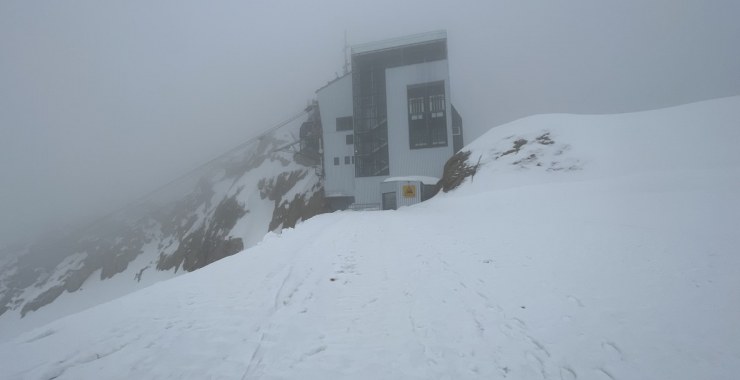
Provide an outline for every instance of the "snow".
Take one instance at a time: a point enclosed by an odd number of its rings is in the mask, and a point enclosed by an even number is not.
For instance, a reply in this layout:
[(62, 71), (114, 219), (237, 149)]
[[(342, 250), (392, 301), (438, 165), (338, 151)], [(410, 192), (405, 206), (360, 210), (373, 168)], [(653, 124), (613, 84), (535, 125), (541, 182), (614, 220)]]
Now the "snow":
[[(478, 173), (459, 188), (412, 207), (382, 212), (339, 212), (317, 216), (294, 228), (268, 234), (258, 245), (192, 273), (188, 273), (68, 317), (0, 343), (0, 364), (7, 379), (165, 378), (360, 379), (500, 378), (532, 379), (734, 379), (740, 371), (740, 286), (737, 221), (740, 210), (740, 131), (740, 96), (644, 113), (596, 116), (546, 115), (523, 119), (494, 129), (470, 145), (472, 163), (480, 162)], [(506, 154), (520, 138), (528, 141), (518, 151)]]

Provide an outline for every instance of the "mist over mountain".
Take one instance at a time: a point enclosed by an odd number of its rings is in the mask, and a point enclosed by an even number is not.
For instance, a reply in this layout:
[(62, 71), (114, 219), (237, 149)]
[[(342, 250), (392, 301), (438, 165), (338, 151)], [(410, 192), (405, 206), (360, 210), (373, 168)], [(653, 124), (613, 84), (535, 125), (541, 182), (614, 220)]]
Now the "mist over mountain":
[(285, 1), (253, 2), (227, 1), (214, 5), (197, 1), (103, 2), (88, 0), (37, 3), (20, 0), (7, 0), (0, 4), (0, 184), (0, 247), (42, 230), (69, 229), (115, 210), (175, 177), (250, 138), (306, 106), (317, 88), (342, 73), (345, 31), (349, 45), (443, 28), (449, 35), (451, 88), (459, 112), (465, 116), (468, 142), (497, 125), (528, 115), (553, 112), (614, 113), (651, 109), (740, 94), (739, 3), (731, 0), (682, 2), (668, 0), (626, 1), (598, 4), (588, 0), (474, 1), (463, 3), (435, 1)]
[(0, 336), (4, 337), (115, 298), (183, 273), (196, 270), (254, 245), (269, 231), (293, 226), (298, 222), (325, 211), (322, 185), (317, 175), (319, 159), (287, 148), (295, 143), (299, 125), (315, 116), (314, 110), (300, 114), (287, 124), (270, 131), (115, 213), (69, 231), (59, 231), (29, 243), (7, 248), (0, 262)]
[(0, 377), (19, 380), (148, 378), (391, 379), (734, 379), (740, 371), (740, 326), (737, 217), (740, 213), (740, 1), (677, 2), (672, 0), (596, 2), (590, 0), (452, 1), (223, 1), (212, 4), (194, 0), (37, 2), (5, 0), (0, 9)]

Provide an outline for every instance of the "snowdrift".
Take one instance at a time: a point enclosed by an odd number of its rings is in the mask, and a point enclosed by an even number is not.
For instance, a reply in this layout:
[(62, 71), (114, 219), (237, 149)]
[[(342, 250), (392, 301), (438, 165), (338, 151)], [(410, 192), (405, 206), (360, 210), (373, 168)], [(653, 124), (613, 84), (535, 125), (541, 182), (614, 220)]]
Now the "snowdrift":
[(320, 215), (280, 234), (270, 233), (257, 246), (203, 268), (74, 315), (0, 343), (0, 363), (5, 379), (157, 378), (372, 379), (489, 378), (534, 379), (735, 379), (740, 371), (740, 286), (737, 221), (740, 210), (740, 96), (643, 113), (598, 116), (544, 115), (524, 119), (494, 129), (465, 148), (480, 169), (457, 189), (415, 206), (382, 212), (342, 212)]

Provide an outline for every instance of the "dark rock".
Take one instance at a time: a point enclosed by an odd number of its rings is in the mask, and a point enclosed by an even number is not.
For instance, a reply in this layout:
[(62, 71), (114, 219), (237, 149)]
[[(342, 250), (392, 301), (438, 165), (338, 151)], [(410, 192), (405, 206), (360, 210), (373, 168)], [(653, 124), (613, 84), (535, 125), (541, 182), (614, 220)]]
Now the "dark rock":
[(319, 189), (320, 183), (314, 186), (314, 191), (311, 197), (307, 200), (304, 194), (296, 195), (293, 200), (281, 202), (276, 201), (275, 208), (273, 212), (273, 217), (269, 225), (270, 232), (280, 227), (285, 228), (294, 228), (298, 221), (306, 220), (318, 214), (329, 212), (329, 208), (325, 199), (323, 189)]
[(536, 138), (537, 142), (543, 145), (551, 145), (555, 143), (550, 137), (550, 133), (548, 132)]
[(176, 251), (170, 255), (160, 254), (160, 259), (157, 265), (158, 270), (182, 269), (188, 271), (193, 271), (223, 258), (234, 254), (244, 249), (243, 240), (227, 237), (238, 220), (248, 212), (235, 200), (238, 193), (233, 196), (225, 199), (218, 205), (212, 217), (196, 230), (182, 238)]
[(258, 188), (262, 199), (269, 199), (275, 201), (280, 201), (284, 195), (294, 187), (296, 183), (307, 175), (308, 171), (304, 169), (305, 170), (298, 170), (282, 173), (276, 177), (268, 179), (261, 179), (258, 183)]
[(23, 317), (30, 311), (34, 311), (52, 302), (63, 293), (65, 289), (63, 286), (56, 286), (49, 289), (42, 293), (33, 300), (28, 302), (22, 307), (21, 312), (21, 317)]
[(497, 158), (510, 154), (515, 154), (519, 152), (522, 146), (526, 145), (529, 142), (525, 139), (522, 138), (517, 140), (513, 143), (513, 148), (499, 155)]
[(463, 182), (465, 178), (474, 176), (480, 164), (479, 161), (475, 165), (471, 165), (468, 161), (472, 152), (469, 151), (460, 151), (451, 157), (446, 163), (444, 168), (443, 175), (436, 187), (444, 192), (448, 192), (456, 188)]

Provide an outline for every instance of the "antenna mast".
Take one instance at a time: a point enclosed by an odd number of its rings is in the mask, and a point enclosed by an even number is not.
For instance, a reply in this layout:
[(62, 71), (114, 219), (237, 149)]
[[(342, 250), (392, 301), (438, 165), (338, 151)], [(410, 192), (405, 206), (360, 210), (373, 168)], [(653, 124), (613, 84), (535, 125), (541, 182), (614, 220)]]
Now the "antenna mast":
[(350, 67), (349, 60), (349, 56), (348, 54), (350, 49), (349, 46), (347, 39), (347, 33), (345, 29), (344, 34), (344, 75), (345, 75), (349, 73), (349, 65)]

